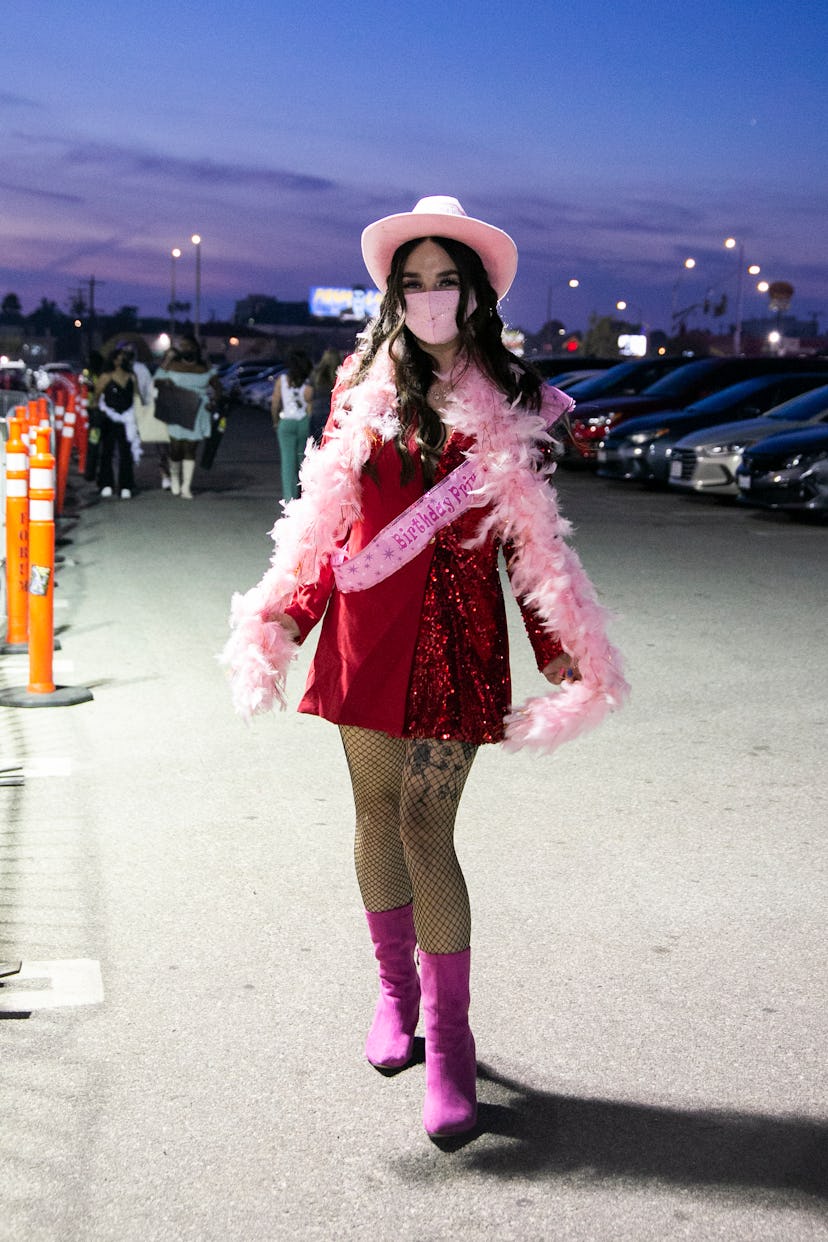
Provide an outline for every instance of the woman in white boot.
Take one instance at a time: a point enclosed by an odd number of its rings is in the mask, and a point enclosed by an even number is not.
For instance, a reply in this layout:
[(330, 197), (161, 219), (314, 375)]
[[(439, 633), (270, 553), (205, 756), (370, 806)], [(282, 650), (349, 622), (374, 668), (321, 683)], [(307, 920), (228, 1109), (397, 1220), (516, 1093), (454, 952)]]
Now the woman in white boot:
[[(626, 691), (618, 657), (605, 635), (605, 616), (567, 536), (548, 477), (554, 468), (552, 428), (574, 403), (504, 348), (497, 304), (514, 279), (518, 257), (513, 240), (498, 228), (467, 216), (455, 198), (432, 197), (366, 228), (362, 241), (364, 261), (385, 299), (357, 354), (343, 365), (321, 447), (308, 449), (301, 472), (302, 497), (289, 503), (273, 531), (276, 547), (271, 567), (257, 587), (233, 600), (233, 634), (225, 651), (238, 711), (247, 716), (284, 701), (284, 679), (296, 646), (325, 615), (301, 710), (323, 716), (339, 725), (352, 781), (356, 811), (355, 867), (380, 976), (380, 994), (365, 1053), (380, 1070), (397, 1070), (409, 1061), (422, 1002), (426, 1049), (425, 1129), (435, 1139), (466, 1132), (477, 1122), (475, 1045), (469, 1025), (470, 908), (453, 840), (457, 805), (479, 744), (495, 742), (550, 750), (621, 704)], [(501, 547), (541, 673), (556, 689), (511, 710), (506, 620), (497, 564)]]
[(172, 495), (192, 500), (192, 483), (198, 446), (211, 432), (211, 402), (221, 396), (221, 391), (214, 368), (205, 363), (198, 342), (190, 334), (180, 337), (175, 348), (168, 352), (154, 376), (154, 383), (168, 381), (187, 394), (191, 394), (199, 399), (198, 404), (193, 401), (193, 413), (187, 424), (168, 423), (170, 439), (169, 448), (170, 491)]

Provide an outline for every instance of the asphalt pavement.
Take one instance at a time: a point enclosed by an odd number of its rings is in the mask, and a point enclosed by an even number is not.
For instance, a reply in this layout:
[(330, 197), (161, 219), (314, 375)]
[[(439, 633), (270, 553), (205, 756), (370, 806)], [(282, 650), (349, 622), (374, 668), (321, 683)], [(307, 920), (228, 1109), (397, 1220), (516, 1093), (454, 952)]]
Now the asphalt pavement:
[[(287, 1240), (581, 1242), (664, 1240), (793, 1242), (828, 1238), (825, 882), (828, 529), (561, 471), (559, 491), (583, 561), (611, 609), (634, 693), (626, 711), (550, 758), (481, 749), (459, 815), (458, 842), (473, 901), (472, 1017), (479, 1057), (480, 1130), (445, 1151), (421, 1130), (423, 1059), (393, 1078), (374, 1072), (361, 1052), (375, 997), (374, 964), (352, 868), (350, 787), (336, 729), (295, 712), (313, 641), (302, 652), (290, 686), (291, 709), (246, 726), (234, 717), (217, 653), (225, 640), (230, 593), (254, 584), (266, 567), (278, 496), (277, 450), (267, 414), (237, 410), (212, 471), (197, 471), (192, 503), (161, 492), (152, 460), (140, 464), (141, 492), (130, 501), (99, 502), (88, 485), (72, 480), (76, 518), (63, 524), (57, 580), (55, 681), (92, 690), (93, 701), (67, 707), (0, 708), (0, 767), (18, 770), (19, 783), (0, 785), (0, 959), (24, 966), (0, 985), (0, 1239), (43, 1242)], [(542, 688), (514, 608), (514, 687), (521, 698)], [(27, 682), (25, 658), (0, 656), (0, 690)]]

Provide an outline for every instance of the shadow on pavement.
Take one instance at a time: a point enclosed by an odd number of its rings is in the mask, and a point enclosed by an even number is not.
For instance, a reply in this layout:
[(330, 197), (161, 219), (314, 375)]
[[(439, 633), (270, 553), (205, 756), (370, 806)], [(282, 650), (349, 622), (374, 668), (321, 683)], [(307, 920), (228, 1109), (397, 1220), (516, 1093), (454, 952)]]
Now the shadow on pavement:
[[(478, 1128), (465, 1142), (466, 1164), (485, 1173), (505, 1176), (582, 1173), (590, 1178), (619, 1177), (689, 1186), (728, 1186), (746, 1189), (797, 1190), (824, 1197), (828, 1188), (828, 1125), (815, 1120), (730, 1112), (682, 1110), (552, 1094), (535, 1090), (480, 1064), (478, 1072), (484, 1095), (486, 1082), (505, 1088), (512, 1097), (507, 1104), (481, 1104)], [(474, 1142), (487, 1135), (507, 1138), (509, 1143)]]

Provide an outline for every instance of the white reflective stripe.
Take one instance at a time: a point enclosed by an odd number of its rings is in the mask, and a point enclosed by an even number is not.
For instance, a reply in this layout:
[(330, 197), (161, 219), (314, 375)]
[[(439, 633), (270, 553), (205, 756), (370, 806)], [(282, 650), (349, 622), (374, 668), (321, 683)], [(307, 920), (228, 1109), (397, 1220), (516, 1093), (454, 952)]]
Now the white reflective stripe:
[(61, 438), (69, 440), (74, 438), (74, 425), (65, 422), (62, 429), (62, 434)]
[(54, 504), (52, 500), (44, 500), (31, 498), (29, 505), (29, 515), (30, 521), (51, 522), (54, 517)]
[(101, 1004), (105, 997), (99, 961), (89, 959), (76, 959), (59, 961), (24, 961), (18, 974), (8, 979), (0, 996), (0, 1013), (17, 1013), (89, 1005)]
[(74, 425), (76, 421), (76, 411), (72, 410), (67, 410), (65, 414), (65, 425)]
[(24, 453), (14, 452), (6, 454), (6, 466), (7, 472), (20, 472), (28, 470), (28, 456)]
[(26, 498), (28, 491), (26, 479), (7, 479), (6, 484), (6, 493), (8, 498)]
[(32, 468), (30, 471), (30, 486), (31, 490), (48, 490), (54, 488), (54, 473), (52, 469), (44, 468)]

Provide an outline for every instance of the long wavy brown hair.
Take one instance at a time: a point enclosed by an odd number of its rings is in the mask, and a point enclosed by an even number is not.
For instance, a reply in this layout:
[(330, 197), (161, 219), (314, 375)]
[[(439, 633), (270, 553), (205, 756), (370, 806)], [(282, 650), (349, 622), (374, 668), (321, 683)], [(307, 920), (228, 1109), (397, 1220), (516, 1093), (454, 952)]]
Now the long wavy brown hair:
[[(421, 347), (405, 324), (404, 268), (410, 253), (425, 240), (431, 240), (448, 253), (460, 276), (460, 295), (457, 316), (461, 356), (481, 370), (509, 400), (534, 410), (540, 409), (543, 378), (502, 344), (503, 322), (497, 309), (497, 297), (478, 254), (464, 243), (436, 235), (429, 238), (415, 238), (401, 245), (393, 256), (387, 289), (381, 304), (379, 314), (370, 329), (352, 385), (362, 382), (381, 348), (387, 344), (394, 369), (401, 425), (395, 444), (401, 460), (401, 480), (404, 484), (414, 476), (414, 462), (407, 446), (413, 431), (427, 483), (432, 479), (446, 433), (438, 413), (428, 405), (427, 393), (437, 377), (436, 360)], [(472, 292), (476, 301), (475, 309), (466, 316)]]

